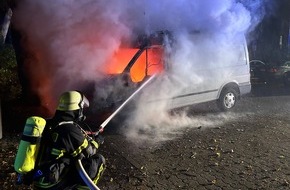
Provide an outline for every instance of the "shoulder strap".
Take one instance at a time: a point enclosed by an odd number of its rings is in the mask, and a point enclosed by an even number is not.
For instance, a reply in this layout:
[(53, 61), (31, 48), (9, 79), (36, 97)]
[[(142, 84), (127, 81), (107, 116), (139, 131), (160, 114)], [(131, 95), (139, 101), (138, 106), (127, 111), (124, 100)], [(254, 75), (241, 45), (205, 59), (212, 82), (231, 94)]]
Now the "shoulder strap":
[(63, 122), (59, 122), (55, 127), (66, 124), (72, 124), (78, 127), (82, 132), (85, 136), (87, 138), (91, 139), (91, 138), (87, 133), (77, 122), (73, 121), (61, 121)]

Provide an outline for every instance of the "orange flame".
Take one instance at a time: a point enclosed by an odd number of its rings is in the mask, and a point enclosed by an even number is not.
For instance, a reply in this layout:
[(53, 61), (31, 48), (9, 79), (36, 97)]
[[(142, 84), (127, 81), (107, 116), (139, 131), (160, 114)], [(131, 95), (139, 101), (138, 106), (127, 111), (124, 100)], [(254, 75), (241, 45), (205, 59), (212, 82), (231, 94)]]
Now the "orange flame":
[[(164, 54), (162, 49), (160, 48), (152, 48), (144, 51), (136, 61), (130, 70), (130, 76), (132, 81), (135, 82), (139, 82), (143, 80), (146, 75), (153, 75), (153, 74), (162, 72), (164, 68), (163, 63), (164, 65), (163, 56)], [(135, 48), (124, 48), (120, 49), (116, 52), (115, 53), (110, 61), (106, 66), (105, 72), (108, 74), (118, 74), (122, 73), (129, 62), (133, 57), (139, 49)]]

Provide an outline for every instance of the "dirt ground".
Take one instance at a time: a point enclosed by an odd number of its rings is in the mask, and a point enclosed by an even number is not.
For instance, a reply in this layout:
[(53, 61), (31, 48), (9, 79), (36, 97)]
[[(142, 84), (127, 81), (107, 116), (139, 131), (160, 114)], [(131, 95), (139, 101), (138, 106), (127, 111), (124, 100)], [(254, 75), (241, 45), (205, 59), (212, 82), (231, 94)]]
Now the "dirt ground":
[[(290, 189), (290, 147), (286, 145), (289, 144), (290, 128), (288, 121), (278, 116), (263, 118), (254, 114), (249, 114), (248, 117), (238, 121), (230, 121), (224, 125), (211, 128), (191, 128), (186, 130), (179, 138), (157, 145), (135, 145), (118, 135), (110, 135), (106, 136), (105, 142), (100, 151), (106, 157), (107, 163), (107, 168), (103, 177), (99, 185), (100, 189), (116, 190), (121, 189), (143, 190), (148, 189), (156, 190), (167, 189), (250, 189)], [(1, 166), (1, 178), (0, 185), (6, 189), (32, 189), (28, 187), (15, 185), (15, 180), (16, 174), (13, 169), (13, 163), (19, 137), (20, 136), (7, 136), (1, 140), (1, 150), (0, 154)], [(263, 121), (260, 125), (257, 120)]]
[[(228, 113), (222, 117), (219, 113), (215, 112), (197, 115), (192, 113), (192, 117), (199, 117), (205, 120), (210, 120), (217, 124), (208, 127), (204, 125), (194, 125), (181, 129), (179, 135), (172, 139), (158, 144), (136, 144), (119, 134), (109, 133), (104, 132), (105, 142), (99, 151), (106, 157), (107, 168), (99, 185), (99, 189), (117, 190), (121, 189), (138, 190), (149, 189), (156, 190), (171, 189), (216, 190), (221, 189), (225, 190), (238, 189), (282, 190), (290, 189), (290, 119), (288, 119), (290, 104), (290, 96), (286, 94), (278, 95), (272, 94), (267, 96), (252, 96), (241, 101), (241, 105), (235, 113)], [(0, 140), (0, 162), (1, 166), (0, 177), (0, 185), (5, 189), (30, 189), (27, 187), (14, 185), (16, 174), (13, 168), (14, 159), (21, 134), (4, 134), (4, 138)]]

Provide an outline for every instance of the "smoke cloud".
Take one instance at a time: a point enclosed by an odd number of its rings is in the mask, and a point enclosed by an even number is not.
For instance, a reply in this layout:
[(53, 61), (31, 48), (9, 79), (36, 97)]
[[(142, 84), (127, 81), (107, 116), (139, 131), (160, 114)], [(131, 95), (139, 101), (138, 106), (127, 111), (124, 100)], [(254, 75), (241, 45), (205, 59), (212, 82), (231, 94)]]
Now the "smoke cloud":
[[(42, 98), (42, 104), (54, 109), (55, 101), (61, 92), (72, 89), (78, 89), (86, 83), (100, 81), (103, 77), (102, 70), (115, 51), (119, 48), (123, 39), (129, 39), (134, 33), (145, 33), (149, 34), (155, 31), (168, 30), (174, 33), (177, 44), (175, 50), (170, 50), (173, 56), (169, 59), (173, 69), (168, 78), (164, 77), (162, 88), (154, 89), (154, 85), (147, 89), (152, 96), (162, 97), (176, 93), (181, 90), (170, 82), (172, 77), (178, 80), (180, 88), (193, 84), (199, 84), (203, 82), (202, 73), (191, 72), (195, 69), (209, 67), (214, 64), (221, 65), (226, 62), (230, 62), (239, 55), (228, 53), (230, 49), (242, 40), (243, 36), (252, 31), (265, 15), (265, 6), (262, 0), (250, 1), (223, 0), (219, 1), (205, 0), (158, 0), (140, 0), (136, 1), (128, 0), (108, 0), (104, 1), (98, 0), (60, 0), (56, 1), (50, 0), (42, 1), (22, 0), (14, 11), (13, 22), (16, 28), (21, 31), (24, 37), (24, 42), (28, 50), (33, 56), (26, 60), (26, 66), (35, 90)], [(164, 111), (167, 107), (166, 102), (150, 107), (141, 101), (150, 98), (145, 92), (139, 101), (140, 105), (130, 119), (126, 133), (131, 137), (149, 134), (157, 134), (158, 139), (167, 139), (167, 135), (173, 133), (174, 126), (178, 127), (191, 125), (196, 126), (207, 121), (198, 121), (183, 114), (173, 116)], [(193, 43), (191, 34), (199, 30), (201, 34), (196, 36)], [(221, 77), (227, 77), (227, 72), (220, 73)]]

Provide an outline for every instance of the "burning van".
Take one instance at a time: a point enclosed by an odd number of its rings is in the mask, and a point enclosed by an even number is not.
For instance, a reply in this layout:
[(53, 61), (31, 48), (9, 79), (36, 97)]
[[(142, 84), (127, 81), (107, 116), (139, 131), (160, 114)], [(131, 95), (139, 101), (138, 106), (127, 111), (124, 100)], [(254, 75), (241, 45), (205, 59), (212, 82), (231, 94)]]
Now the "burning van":
[[(167, 110), (211, 101), (216, 101), (219, 108), (224, 111), (232, 110), (241, 96), (251, 92), (249, 61), (247, 46), (244, 39), (237, 42), (224, 44), (221, 42), (216, 43), (218, 46), (208, 46), (201, 40), (203, 36), (198, 32), (194, 32), (185, 39), (184, 38), (176, 39), (174, 35), (167, 31), (161, 31), (150, 35), (144, 35), (140, 36), (134, 41), (133, 45), (121, 49), (115, 53), (110, 62), (106, 67), (107, 79), (98, 84), (96, 95), (96, 112), (107, 110), (109, 112), (123, 106), (133, 99), (135, 100), (142, 96), (148, 104), (161, 104), (165, 102)], [(182, 40), (187, 43), (177, 43)], [(223, 45), (226, 48), (218, 48)]]

